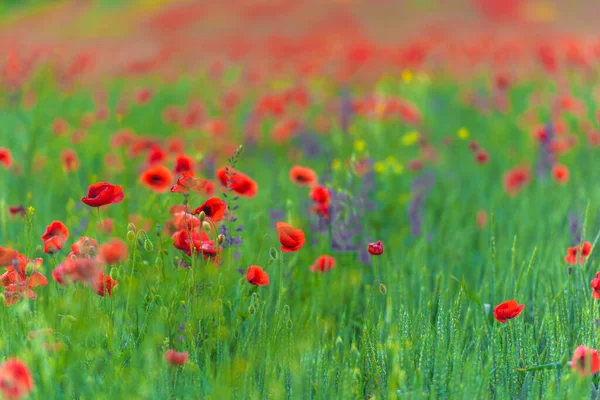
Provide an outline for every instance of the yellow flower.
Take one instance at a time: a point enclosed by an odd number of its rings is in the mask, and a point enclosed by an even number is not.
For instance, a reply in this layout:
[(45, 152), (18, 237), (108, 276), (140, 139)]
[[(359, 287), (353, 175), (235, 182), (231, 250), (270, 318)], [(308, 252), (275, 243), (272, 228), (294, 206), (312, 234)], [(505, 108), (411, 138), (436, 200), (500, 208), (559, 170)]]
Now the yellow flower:
[(388, 166), (392, 166), (396, 164), (397, 164), (397, 159), (393, 156), (388, 156), (385, 161), (385, 162)]
[(402, 142), (405, 146), (409, 146), (414, 144), (418, 141), (420, 137), (420, 133), (417, 131), (413, 131), (406, 133), (402, 138)]
[(404, 170), (404, 166), (401, 164), (399, 163), (395, 163), (397, 164), (393, 165), (392, 169), (395, 174), (401, 174)]
[(358, 139), (357, 139), (354, 144), (354, 149), (359, 152), (360, 152), (364, 151), (366, 147), (366, 143), (364, 140)]
[(463, 127), (458, 130), (457, 134), (459, 138), (465, 140), (469, 138), (469, 133), (468, 129)]
[(376, 173), (381, 173), (385, 172), (386, 168), (386, 165), (382, 162), (378, 161), (380, 162), (375, 162), (373, 168)]
[(338, 170), (340, 169), (342, 164), (340, 160), (338, 159), (334, 159), (332, 162), (332, 169), (334, 170)]
[(33, 215), (35, 212), (35, 208), (33, 206), (29, 206), (27, 209), (27, 213), (30, 215)]
[(401, 72), (401, 77), (404, 83), (410, 83), (413, 79), (413, 73), (409, 70), (405, 70)]

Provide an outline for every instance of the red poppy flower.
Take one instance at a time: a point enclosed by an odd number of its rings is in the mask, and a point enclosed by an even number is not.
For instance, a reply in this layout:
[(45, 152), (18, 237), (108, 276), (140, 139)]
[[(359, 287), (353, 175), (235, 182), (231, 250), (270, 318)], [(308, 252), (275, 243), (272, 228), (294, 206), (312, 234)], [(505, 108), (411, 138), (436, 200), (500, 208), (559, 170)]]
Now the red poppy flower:
[(69, 257), (83, 258), (92, 256), (95, 252), (98, 244), (96, 240), (92, 238), (83, 236), (77, 242), (71, 245), (71, 252), (69, 255)]
[(589, 348), (585, 346), (578, 346), (574, 352), (571, 362), (571, 366), (572, 370), (578, 373), (582, 376), (590, 376), (595, 374), (600, 371), (600, 356), (596, 349)]
[(516, 195), (519, 191), (521, 189), (528, 184), (531, 178), (531, 175), (528, 167), (522, 166), (517, 166), (512, 169), (505, 174), (503, 179), (504, 187), (505, 191), (510, 195)]
[(292, 182), (299, 186), (312, 186), (318, 184), (318, 179), (317, 175), (315, 171), (309, 168), (300, 166), (294, 166), (290, 169), (289, 176)]
[(180, 193), (185, 194), (191, 191), (201, 192), (209, 196), (214, 192), (214, 185), (211, 181), (204, 179), (200, 178), (196, 178), (195, 173), (190, 171), (188, 172), (183, 172), (181, 177), (177, 179), (176, 184), (169, 190), (173, 193)]
[(64, 167), (67, 172), (73, 172), (79, 169), (80, 165), (80, 162), (76, 152), (71, 149), (66, 149), (61, 153), (61, 157), (62, 161)]
[(223, 201), (219, 198), (211, 198), (206, 201), (192, 212), (192, 214), (200, 214), (200, 212), (204, 212), (206, 216), (210, 218), (215, 222), (220, 221), (223, 217), (226, 211), (227, 203)]
[(121, 186), (103, 182), (98, 182), (88, 187), (88, 191), (87, 196), (82, 198), (81, 201), (85, 204), (91, 207), (98, 207), (118, 203), (123, 200), (124, 196), (123, 190)]
[(482, 164), (487, 164), (489, 161), (489, 154), (484, 150), (478, 150), (475, 156), (477, 163)]
[(197, 252), (202, 254), (205, 259), (217, 257), (218, 250), (214, 245), (214, 241), (209, 239), (208, 235), (204, 232), (193, 231), (191, 235), (192, 237), (192, 243), (190, 243), (190, 235), (188, 229), (182, 229), (172, 235), (173, 243), (174, 247), (184, 252), (189, 256), (191, 255), (191, 250), (193, 249)]
[(112, 297), (112, 291), (115, 286), (117, 286), (118, 282), (112, 279), (111, 275), (105, 275), (104, 273), (100, 273), (95, 280), (92, 285), (94, 292), (103, 297), (108, 293), (108, 297)]
[(249, 283), (256, 286), (267, 286), (271, 280), (268, 275), (261, 267), (252, 265), (248, 268), (246, 276)]
[(165, 359), (168, 364), (173, 365), (183, 365), (185, 364), (187, 360), (189, 355), (188, 352), (178, 352), (174, 350), (170, 349), (165, 352)]
[(163, 193), (169, 190), (172, 184), (173, 180), (173, 175), (170, 170), (166, 167), (162, 165), (157, 165), (149, 168), (141, 174), (141, 182), (156, 193)]
[(93, 284), (102, 272), (102, 267), (95, 258), (80, 258), (80, 259), (68, 257), (63, 263), (53, 270), (52, 275), (53, 279), (60, 284), (70, 284), (76, 282), (82, 282), (87, 285)]
[(13, 159), (12, 160), (12, 155), (11, 151), (5, 148), (0, 147), (0, 165), (3, 165), (5, 169), (7, 169), (11, 167)]
[(3, 398), (10, 399), (20, 399), (26, 397), (33, 389), (34, 383), (32, 375), (29, 369), (21, 360), (14, 358), (8, 358), (0, 367), (0, 393), (2, 393)]
[(167, 159), (167, 153), (159, 146), (154, 146), (150, 151), (147, 162), (149, 166), (150, 165), (159, 164), (165, 162)]
[(570, 247), (567, 249), (567, 254), (564, 259), (566, 263), (573, 265), (577, 265), (577, 256), (580, 251), (580, 255), (579, 264), (583, 264), (586, 258), (590, 255), (592, 248), (592, 243), (585, 241), (581, 247), (581, 253), (579, 245)]
[(61, 118), (57, 118), (59, 119), (54, 120), (52, 124), (51, 129), (52, 133), (56, 136), (60, 136), (65, 134), (68, 132), (69, 128), (69, 123), (65, 120)]
[(336, 260), (331, 256), (327, 255), (320, 255), (316, 260), (310, 268), (311, 271), (316, 272), (321, 272), (321, 273), (330, 271), (335, 265), (336, 264)]
[(184, 211), (179, 211), (181, 212), (176, 212), (172, 214), (173, 217), (171, 221), (175, 230), (179, 230), (184, 229), (190, 230), (198, 227), (202, 224), (199, 219), (191, 214)]
[(591, 287), (593, 288), (592, 295), (594, 299), (600, 300), (600, 272), (598, 272), (595, 276), (590, 283)]
[(144, 88), (139, 90), (136, 92), (136, 102), (140, 105), (146, 104), (147, 103), (151, 100), (153, 96), (153, 91), (148, 88)]
[(372, 255), (378, 256), (382, 254), (384, 251), (384, 246), (381, 240), (376, 242), (368, 244), (368, 252)]
[(555, 181), (560, 184), (564, 184), (568, 182), (569, 178), (569, 172), (568, 168), (562, 165), (555, 165), (552, 169), (552, 175)]
[(99, 221), (97, 225), (99, 230), (108, 235), (109, 235), (113, 232), (114, 226), (114, 220), (111, 218), (106, 218)]
[(525, 305), (519, 305), (516, 300), (511, 300), (504, 302), (497, 306), (494, 310), (494, 317), (500, 322), (505, 324), (506, 320), (514, 318), (520, 315)]
[(0, 267), (5, 267), (12, 266), (13, 260), (17, 258), (18, 253), (17, 251), (10, 248), (5, 248), (1, 246), (0, 247)]
[(49, 225), (48, 225), (45, 232), (41, 237), (44, 242), (44, 252), (46, 253), (53, 254), (59, 251), (63, 246), (69, 237), (69, 232), (66, 226), (62, 222), (58, 221), (54, 221)]
[(256, 182), (246, 175), (231, 168), (227, 167), (222, 167), (216, 171), (216, 175), (223, 186), (228, 187), (234, 192), (245, 197), (253, 197), (257, 194), (258, 186)]
[(479, 210), (476, 216), (476, 223), (479, 229), (483, 229), (487, 224), (488, 216), (487, 217), (487, 212), (483, 210)]
[(172, 123), (177, 123), (180, 119), (181, 115), (181, 111), (180, 110), (177, 106), (173, 105), (168, 105), (163, 109), (162, 114), (162, 118), (164, 122), (174, 124)]
[(277, 227), (279, 241), (281, 245), (281, 251), (286, 252), (295, 252), (301, 249), (305, 242), (305, 237), (304, 232), (300, 229), (294, 228), (290, 225), (284, 222), (276, 222), (276, 229)]
[(128, 248), (126, 243), (120, 239), (114, 238), (109, 241), (99, 246), (98, 251), (98, 257), (102, 262), (110, 265), (117, 264), (124, 261), (128, 259)]
[(21, 217), (25, 216), (27, 212), (24, 206), (20, 205), (21, 206), (11, 206), (8, 208), (11, 215), (12, 216), (21, 216)]
[(185, 172), (192, 172), (194, 169), (194, 162), (192, 158), (191, 157), (184, 154), (182, 154), (176, 157), (174, 172), (177, 174), (181, 174)]

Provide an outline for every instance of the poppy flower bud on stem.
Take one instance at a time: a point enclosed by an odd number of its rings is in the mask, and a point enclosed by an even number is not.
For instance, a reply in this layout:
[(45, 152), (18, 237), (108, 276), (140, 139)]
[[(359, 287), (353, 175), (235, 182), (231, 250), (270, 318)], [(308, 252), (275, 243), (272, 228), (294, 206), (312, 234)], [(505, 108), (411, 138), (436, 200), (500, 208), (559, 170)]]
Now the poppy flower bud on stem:
[(129, 242), (133, 242), (135, 239), (135, 232), (133, 230), (129, 230), (127, 233), (126, 237)]
[(200, 212), (198, 217), (201, 222), (205, 222), (204, 221), (206, 217), (206, 215), (204, 211), (202, 211)]
[(219, 244), (223, 244), (225, 240), (225, 236), (223, 234), (219, 234), (218, 237), (218, 242)]
[(202, 227), (203, 225), (203, 230), (206, 232), (210, 232), (211, 227), (209, 223), (206, 221), (204, 221)]
[(35, 273), (35, 267), (33, 263), (32, 262), (28, 262), (26, 266), (25, 273), (26, 276), (29, 276), (33, 274), (34, 271)]
[(153, 251), (153, 245), (151, 241), (147, 239), (144, 242), (144, 249), (147, 251)]

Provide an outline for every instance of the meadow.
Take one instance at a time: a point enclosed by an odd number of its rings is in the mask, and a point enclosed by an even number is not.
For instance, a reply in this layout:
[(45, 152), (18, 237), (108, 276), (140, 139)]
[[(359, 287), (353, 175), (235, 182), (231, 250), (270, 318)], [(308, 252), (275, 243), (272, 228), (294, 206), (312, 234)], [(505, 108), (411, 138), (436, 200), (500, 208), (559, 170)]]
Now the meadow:
[[(365, 38), (345, 11), (327, 16), (327, 25), (294, 38), (228, 36), (193, 47), (202, 35), (180, 35), (182, 27), (219, 14), (217, 8), (131, 2), (132, 8), (106, 14), (83, 5), (36, 9), (56, 16), (84, 12), (97, 30), (105, 17), (132, 23), (121, 42), (109, 35), (75, 45), (59, 34), (47, 43), (0, 41), (0, 273), (0, 394), (6, 399), (467, 399), (598, 398), (600, 363), (598, 351), (600, 280), (596, 247), (600, 234), (600, 188), (596, 186), (600, 146), (598, 66), (600, 43), (591, 36), (533, 31), (493, 35), (480, 27), (466, 34), (441, 27), (422, 30), (395, 47)], [(248, 6), (239, 11), (250, 26), (263, 17), (296, 12), (297, 3), (282, 1), (268, 9)], [(36, 24), (38, 14), (7, 6), (3, 27), (16, 32)], [(134, 44), (150, 37), (158, 44), (149, 52)]]

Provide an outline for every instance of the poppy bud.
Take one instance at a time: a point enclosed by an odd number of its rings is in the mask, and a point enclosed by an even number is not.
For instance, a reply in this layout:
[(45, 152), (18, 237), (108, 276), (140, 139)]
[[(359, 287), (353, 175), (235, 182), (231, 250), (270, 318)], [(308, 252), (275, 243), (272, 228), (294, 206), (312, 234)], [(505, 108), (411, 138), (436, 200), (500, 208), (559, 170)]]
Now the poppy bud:
[(161, 257), (157, 257), (156, 261), (155, 262), (156, 267), (157, 267), (161, 268), (163, 265), (163, 261)]
[(219, 234), (218, 237), (218, 243), (220, 244), (224, 243), (225, 239), (225, 236), (223, 234)]
[(26, 276), (31, 276), (35, 271), (35, 266), (32, 262), (28, 262), (26, 266), (25, 273)]
[(200, 212), (198, 217), (201, 222), (203, 222), (204, 221), (206, 217), (206, 213), (203, 211)]
[(382, 283), (380, 283), (379, 287), (379, 291), (383, 294), (385, 295), (387, 292), (387, 287)]
[(375, 255), (377, 256), (381, 255), (384, 251), (384, 247), (382, 241), (378, 241), (374, 243), (370, 243), (368, 246), (368, 251), (371, 255)]
[(206, 232), (210, 232), (211, 227), (209, 223), (206, 221), (204, 221), (202, 225), (203, 226), (203, 230)]
[(162, 305), (160, 309), (160, 315), (163, 320), (167, 320), (169, 316), (169, 311), (166, 306)]
[(129, 230), (127, 233), (126, 237), (128, 241), (133, 242), (135, 239), (135, 232), (133, 230)]
[(151, 241), (147, 239), (144, 242), (144, 248), (145, 250), (150, 252), (153, 251), (153, 245)]

